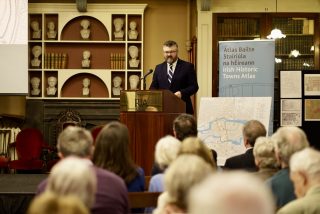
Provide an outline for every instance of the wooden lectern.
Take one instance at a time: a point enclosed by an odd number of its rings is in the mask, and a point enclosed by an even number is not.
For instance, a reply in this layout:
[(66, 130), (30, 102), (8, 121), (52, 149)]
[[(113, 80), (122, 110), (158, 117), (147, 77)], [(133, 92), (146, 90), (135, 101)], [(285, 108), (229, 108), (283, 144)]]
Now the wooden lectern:
[(130, 148), (132, 156), (136, 164), (140, 166), (144, 169), (146, 175), (151, 175), (151, 170), (154, 160), (155, 143), (162, 137), (166, 135), (172, 135), (173, 131), (172, 124), (174, 119), (180, 114), (185, 112), (185, 103), (171, 92), (167, 90), (150, 90), (136, 91), (130, 90), (128, 91), (122, 91), (120, 97), (120, 121), (128, 126), (131, 142)]

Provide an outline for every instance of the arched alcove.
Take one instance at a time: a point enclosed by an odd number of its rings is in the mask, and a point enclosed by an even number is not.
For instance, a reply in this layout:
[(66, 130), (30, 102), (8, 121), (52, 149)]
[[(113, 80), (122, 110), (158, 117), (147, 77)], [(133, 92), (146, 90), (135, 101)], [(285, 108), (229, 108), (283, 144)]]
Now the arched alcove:
[(83, 40), (81, 37), (80, 32), (82, 28), (80, 24), (83, 19), (85, 19), (89, 20), (90, 24), (90, 36), (89, 41), (109, 41), (109, 36), (108, 32), (106, 28), (103, 24), (102, 22), (95, 18), (90, 16), (79, 16), (70, 20), (63, 28), (61, 32), (61, 40)]
[(87, 97), (93, 97), (98, 98), (96, 97), (104, 98), (108, 98), (109, 96), (109, 91), (107, 87), (103, 81), (98, 77), (92, 74), (86, 73), (80, 73), (70, 77), (64, 84), (61, 89), (61, 97), (85, 97), (82, 95), (83, 83), (83, 79), (85, 78), (89, 78), (90, 80), (90, 95)]

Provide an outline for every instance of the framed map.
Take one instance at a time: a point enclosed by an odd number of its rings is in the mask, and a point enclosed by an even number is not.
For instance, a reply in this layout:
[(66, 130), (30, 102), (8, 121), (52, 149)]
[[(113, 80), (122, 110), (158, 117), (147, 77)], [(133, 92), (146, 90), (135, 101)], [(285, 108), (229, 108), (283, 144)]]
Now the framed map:
[(280, 98), (301, 98), (302, 94), (301, 77), (301, 71), (280, 71)]
[(245, 152), (245, 148), (243, 144), (242, 129), (243, 125), (248, 121), (253, 119), (258, 120), (263, 123), (267, 130), (269, 126), (272, 97), (211, 97), (209, 98), (201, 98), (198, 119), (198, 135), (205, 143), (208, 147), (215, 150), (218, 154), (218, 158), (217, 162), (220, 166), (224, 165), (226, 159), (232, 156), (240, 154)]
[(283, 126), (302, 126), (302, 100), (300, 99), (281, 99), (281, 120), (280, 125)]
[(320, 94), (320, 74), (305, 74), (304, 77), (304, 92), (305, 96), (319, 96)]
[(305, 104), (304, 102), (305, 108), (305, 121), (320, 121), (320, 99), (305, 99)]

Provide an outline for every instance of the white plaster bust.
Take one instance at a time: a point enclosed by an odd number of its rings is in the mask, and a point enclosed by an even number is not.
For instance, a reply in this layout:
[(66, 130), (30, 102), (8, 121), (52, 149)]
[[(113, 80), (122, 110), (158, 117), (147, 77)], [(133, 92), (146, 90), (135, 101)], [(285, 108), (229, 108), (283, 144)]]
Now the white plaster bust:
[(33, 77), (30, 79), (31, 87), (32, 85), (31, 94), (33, 96), (38, 96), (40, 94), (41, 90), (39, 89), (40, 83), (40, 78), (38, 77)]
[(37, 21), (32, 21), (30, 24), (30, 25), (32, 29), (32, 39), (40, 39), (41, 37), (41, 30), (39, 26), (39, 22)]
[(55, 23), (53, 21), (49, 21), (47, 24), (47, 29), (48, 27), (47, 34), (48, 39), (55, 39), (57, 35), (57, 31), (55, 29)]
[(123, 40), (124, 34), (123, 28), (124, 22), (125, 21), (121, 18), (115, 18), (113, 21), (115, 31), (114, 29), (114, 36), (116, 40)]
[(82, 95), (85, 96), (90, 96), (90, 79), (88, 78), (84, 78), (83, 81)]
[(90, 25), (90, 21), (86, 19), (83, 19), (80, 24), (82, 28), (80, 31), (81, 37), (81, 38), (85, 40), (89, 39), (90, 35), (90, 28), (89, 30)]
[(90, 68), (90, 62), (91, 52), (88, 50), (84, 50), (83, 53), (82, 68)]
[(48, 86), (46, 90), (47, 91), (47, 95), (51, 96), (55, 96), (57, 91), (56, 85), (57, 83), (57, 78), (55, 76), (51, 76), (47, 78), (48, 84)]
[(34, 67), (40, 67), (41, 61), (39, 58), (39, 57), (42, 53), (42, 47), (38, 45), (34, 46), (32, 49), (32, 53), (34, 57), (31, 61), (31, 66)]
[(138, 31), (136, 30), (137, 24), (135, 21), (131, 21), (129, 24), (129, 29), (130, 27), (128, 34), (129, 39), (132, 40), (136, 40), (138, 36)]
[(131, 75), (129, 78), (130, 91), (131, 90), (137, 90), (138, 88), (138, 86), (140, 79), (138, 75)]
[(122, 89), (121, 85), (122, 81), (122, 78), (119, 76), (115, 76), (113, 79), (113, 85), (112, 92), (114, 96), (119, 96)]
[(130, 45), (128, 49), (130, 57), (129, 63), (129, 67), (132, 68), (138, 68), (139, 66), (140, 60), (138, 60), (138, 51), (139, 51), (137, 46), (132, 45), (131, 47)]

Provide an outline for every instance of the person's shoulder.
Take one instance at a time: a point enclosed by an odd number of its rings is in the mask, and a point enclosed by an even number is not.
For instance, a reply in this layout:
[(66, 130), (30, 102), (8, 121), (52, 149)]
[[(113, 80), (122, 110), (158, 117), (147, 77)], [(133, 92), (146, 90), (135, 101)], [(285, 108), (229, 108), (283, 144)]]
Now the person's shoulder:
[(46, 185), (47, 187), (48, 179), (47, 177), (46, 179), (42, 180), (37, 187), (36, 195), (37, 194), (38, 195), (45, 191)]
[(144, 177), (144, 173), (145, 174), (143, 169), (142, 168), (138, 166), (137, 169), (136, 169), (139, 175)]
[(101, 179), (105, 180), (105, 179), (109, 181), (107, 182), (112, 182), (121, 184), (121, 185), (123, 184), (124, 186), (124, 182), (122, 178), (112, 172), (109, 171), (95, 166), (93, 168), (95, 172), (98, 179), (98, 180)]
[(302, 199), (297, 199), (293, 201), (290, 202), (281, 208), (277, 213), (278, 214), (284, 214), (305, 213), (309, 213), (307, 212), (308, 208), (308, 205), (304, 199), (305, 198), (300, 198)]
[(191, 63), (186, 61), (179, 58), (178, 59), (177, 63), (183, 65), (188, 66), (192, 66), (193, 67), (195, 66)]

